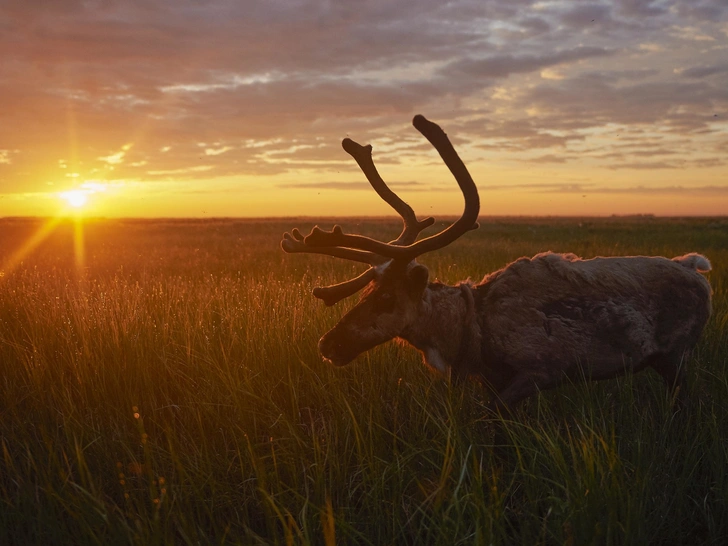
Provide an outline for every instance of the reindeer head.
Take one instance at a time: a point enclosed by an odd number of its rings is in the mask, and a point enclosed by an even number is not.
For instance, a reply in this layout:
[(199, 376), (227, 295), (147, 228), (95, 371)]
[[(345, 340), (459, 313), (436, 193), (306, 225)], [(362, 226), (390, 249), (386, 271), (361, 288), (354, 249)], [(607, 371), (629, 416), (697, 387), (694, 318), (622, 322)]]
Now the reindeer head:
[(375, 278), (365, 290), (357, 306), (344, 315), (334, 328), (325, 334), (319, 341), (319, 349), (323, 357), (336, 366), (342, 366), (347, 364), (360, 354), (380, 344), (402, 335), (417, 317), (421, 299), (428, 283), (428, 269), (412, 260), (407, 265), (397, 261), (386, 265), (381, 272), (375, 272)]
[(462, 216), (454, 223), (440, 233), (417, 241), (419, 233), (434, 223), (433, 217), (418, 221), (412, 208), (389, 189), (378, 173), (372, 159), (370, 145), (362, 146), (349, 139), (343, 141), (342, 146), (357, 162), (374, 189), (403, 219), (403, 228), (399, 237), (388, 244), (362, 235), (345, 234), (338, 225), (329, 232), (316, 227), (305, 237), (296, 229), (284, 234), (281, 245), (283, 250), (290, 253), (300, 252), (325, 254), (369, 264), (370, 268), (356, 278), (336, 285), (314, 289), (314, 294), (329, 306), (367, 287), (360, 302), (340, 320), (338, 324), (321, 338), (319, 345), (321, 354), (335, 365), (345, 365), (363, 352), (395, 337), (402, 336), (417, 317), (423, 295), (428, 285), (428, 272), (426, 267), (417, 263), (415, 258), (427, 252), (445, 247), (468, 231), (478, 227), (479, 199), (476, 186), (446, 135), (439, 126), (418, 115), (413, 119), (413, 125), (430, 141), (454, 176), (465, 198), (465, 206)]

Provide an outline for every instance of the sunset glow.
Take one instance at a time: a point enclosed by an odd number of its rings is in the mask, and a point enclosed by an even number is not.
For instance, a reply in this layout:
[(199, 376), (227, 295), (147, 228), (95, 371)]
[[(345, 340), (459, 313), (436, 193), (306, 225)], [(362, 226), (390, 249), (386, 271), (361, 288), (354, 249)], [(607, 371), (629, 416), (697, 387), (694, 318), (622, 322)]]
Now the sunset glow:
[(385, 180), (421, 214), (457, 214), (463, 205), (456, 185), (434, 151), (409, 123), (420, 112), (447, 131), (480, 189), (483, 215), (609, 215), (613, 214), (728, 215), (728, 4), (717, 2), (501, 2), (496, 0), (406, 3), (257, 3), (254, 9), (244, 3), (218, 1), (177, 5), (154, 0), (144, 4), (70, 2), (1, 4), (0, 65), (0, 216), (63, 215), (69, 208), (85, 215), (155, 217), (378, 215), (392, 213), (373, 193), (353, 160), (339, 146), (344, 136), (374, 147), (374, 157)]
[(85, 192), (78, 190), (71, 190), (73, 191), (64, 192), (60, 195), (70, 206), (77, 209), (83, 207), (88, 201), (88, 196)]

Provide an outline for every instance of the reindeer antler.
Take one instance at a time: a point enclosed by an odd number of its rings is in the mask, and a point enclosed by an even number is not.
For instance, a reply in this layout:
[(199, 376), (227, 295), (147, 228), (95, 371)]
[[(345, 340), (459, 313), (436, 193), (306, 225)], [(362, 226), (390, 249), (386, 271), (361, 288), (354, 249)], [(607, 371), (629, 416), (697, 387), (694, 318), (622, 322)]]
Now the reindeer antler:
[(371, 145), (362, 146), (351, 139), (347, 138), (342, 141), (342, 148), (353, 157), (377, 194), (397, 212), (399, 213), (403, 220), (403, 229), (399, 237), (390, 243), (394, 245), (408, 245), (414, 243), (419, 233), (434, 223), (434, 218), (428, 217), (421, 221), (417, 220), (414, 210), (388, 187), (379, 174), (373, 162)]
[[(334, 226), (331, 231), (324, 231), (316, 226), (307, 237), (303, 237), (297, 229), (285, 234), (281, 246), (285, 252), (304, 252), (325, 254), (377, 266), (391, 259), (409, 261), (422, 254), (448, 245), (467, 231), (479, 227), (476, 221), (479, 211), (479, 198), (474, 182), (442, 129), (419, 114), (413, 120), (413, 125), (431, 142), (455, 177), (465, 198), (465, 209), (460, 219), (438, 234), (416, 242), (418, 234), (435, 222), (431, 217), (418, 221), (412, 208), (391, 190), (382, 179), (373, 162), (371, 145), (363, 146), (347, 138), (342, 141), (342, 148), (354, 158), (375, 191), (386, 202), (403, 218), (403, 228), (398, 238), (387, 244), (365, 236), (345, 234), (340, 226)], [(376, 277), (376, 267), (371, 267), (356, 278), (334, 285), (314, 289), (314, 295), (331, 305), (359, 291)]]
[(324, 287), (315, 287), (312, 294), (323, 301), (327, 306), (331, 306), (361, 290), (371, 282), (377, 275), (376, 267), (371, 267), (362, 274), (352, 279), (337, 284)]
[(306, 246), (315, 248), (323, 246), (332, 247), (342, 247), (367, 251), (392, 259), (409, 261), (424, 253), (445, 247), (468, 231), (477, 227), (477, 220), (480, 205), (477, 189), (468, 171), (444, 132), (438, 125), (419, 115), (413, 119), (413, 125), (430, 141), (454, 176), (464, 196), (465, 204), (463, 213), (457, 221), (441, 232), (425, 239), (405, 245), (396, 245), (392, 243), (385, 243), (365, 236), (345, 234), (340, 228), (325, 232), (316, 226), (304, 239)]
[(294, 228), (291, 233), (285, 232), (281, 244), (281, 248), (288, 253), (315, 253), (333, 256), (348, 260), (377, 265), (385, 262), (387, 259), (374, 253), (345, 248), (331, 247), (322, 247), (314, 248), (307, 246), (304, 242), (304, 236), (300, 233), (298, 229)]
[[(414, 210), (388, 187), (379, 174), (373, 162), (371, 145), (363, 146), (346, 137), (342, 142), (343, 149), (353, 157), (377, 194), (397, 212), (403, 218), (403, 228), (398, 238), (391, 242), (392, 245), (408, 245), (414, 243), (419, 233), (434, 223), (434, 218), (428, 217), (421, 221), (417, 220)], [(314, 288), (313, 295), (322, 300), (328, 307), (358, 292), (376, 277), (376, 268), (372, 267), (353, 279), (335, 285)], [(363, 252), (350, 249), (335, 247), (326, 247), (329, 254), (344, 257), (343, 255), (333, 254), (333, 250)], [(341, 233), (341, 227), (335, 226), (331, 231)], [(315, 251), (312, 247), (302, 243), (305, 248)], [(382, 257), (373, 253), (368, 253), (373, 256)], [(383, 262), (378, 262), (371, 265), (377, 265)], [(298, 240), (304, 242), (304, 237)], [(389, 261), (385, 257), (382, 261)]]

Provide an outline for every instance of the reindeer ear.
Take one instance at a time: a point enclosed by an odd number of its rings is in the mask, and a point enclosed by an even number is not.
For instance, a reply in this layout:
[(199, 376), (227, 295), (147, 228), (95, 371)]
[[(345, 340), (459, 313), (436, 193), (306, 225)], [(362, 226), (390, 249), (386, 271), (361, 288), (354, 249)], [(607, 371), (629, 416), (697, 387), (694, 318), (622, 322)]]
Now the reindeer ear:
[(411, 268), (407, 273), (408, 284), (407, 288), (411, 296), (416, 299), (420, 299), (428, 284), (429, 274), (428, 270), (424, 265), (418, 264)]

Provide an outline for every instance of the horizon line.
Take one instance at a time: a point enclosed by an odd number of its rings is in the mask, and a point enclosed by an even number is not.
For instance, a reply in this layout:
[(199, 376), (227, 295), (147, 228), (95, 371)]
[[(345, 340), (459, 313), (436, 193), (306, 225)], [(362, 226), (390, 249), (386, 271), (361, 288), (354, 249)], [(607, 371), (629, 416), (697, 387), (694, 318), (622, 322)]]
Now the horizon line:
[[(96, 216), (74, 215), (49, 215), (45, 216), (31, 215), (20, 215), (0, 216), (0, 221), (11, 220), (46, 220), (50, 219), (73, 220), (157, 220), (203, 220), (207, 221), (220, 220), (283, 220), (292, 219), (318, 221), (345, 219), (365, 219), (369, 220), (386, 219), (401, 219), (400, 215), (335, 215), (319, 216), (299, 215), (277, 216)], [(575, 215), (546, 214), (542, 215), (479, 215), (478, 219), (561, 219), (645, 219), (649, 218), (662, 219), (683, 219), (687, 218), (704, 219), (728, 219), (728, 215), (714, 214), (703, 214), (662, 215), (653, 213), (635, 213), (633, 214)], [(460, 215), (439, 215), (440, 219), (460, 218)], [(437, 216), (434, 221), (439, 221)]]

